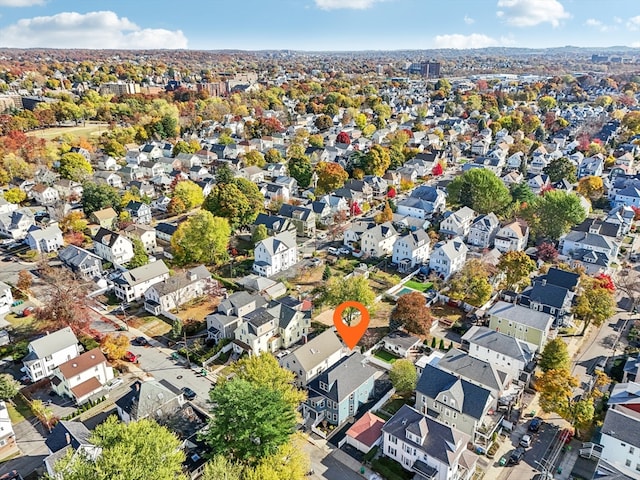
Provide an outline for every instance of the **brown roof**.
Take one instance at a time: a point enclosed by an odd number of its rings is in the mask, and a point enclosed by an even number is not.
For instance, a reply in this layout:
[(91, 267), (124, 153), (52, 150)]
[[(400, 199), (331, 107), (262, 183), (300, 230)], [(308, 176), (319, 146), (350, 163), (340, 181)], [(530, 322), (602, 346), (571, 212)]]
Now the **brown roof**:
[(72, 392), (77, 399), (79, 399), (102, 388), (102, 385), (96, 376), (91, 378), (71, 389)]
[(382, 436), (382, 428), (385, 422), (379, 417), (369, 412), (368, 412), (350, 427), (346, 434), (348, 436), (357, 440), (368, 447), (372, 447), (375, 442)]
[(113, 208), (109, 207), (104, 209), (93, 212), (93, 216), (99, 220), (107, 220), (118, 216), (116, 212)]
[(43, 184), (38, 184), (32, 187), (32, 191), (40, 193), (42, 193), (48, 188), (50, 188), (47, 185)]
[(107, 361), (106, 358), (99, 348), (96, 348), (64, 363), (59, 366), (59, 368), (63, 376), (67, 379), (86, 371), (102, 363)]

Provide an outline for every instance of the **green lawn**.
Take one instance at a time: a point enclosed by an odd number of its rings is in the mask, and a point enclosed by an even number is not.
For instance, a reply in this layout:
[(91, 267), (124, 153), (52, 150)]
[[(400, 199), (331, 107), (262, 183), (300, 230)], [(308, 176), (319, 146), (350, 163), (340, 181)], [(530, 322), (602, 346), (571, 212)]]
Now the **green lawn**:
[(395, 362), (395, 361), (399, 359), (400, 358), (396, 356), (386, 351), (387, 350), (380, 349), (373, 354), (375, 357), (387, 363), (391, 364)]
[(13, 400), (13, 404), (9, 402), (6, 403), (8, 411), (8, 413), (12, 423), (15, 424), (20, 422), (31, 418), (34, 416), (29, 407), (19, 393)]
[(412, 280), (408, 280), (404, 285), (409, 288), (416, 290), (420, 292), (424, 292), (432, 288), (433, 287), (433, 283), (431, 282), (423, 283)]
[(411, 398), (406, 398), (399, 396), (394, 395), (388, 402), (383, 405), (382, 410), (392, 415), (396, 413), (402, 406), (406, 404), (412, 406)]

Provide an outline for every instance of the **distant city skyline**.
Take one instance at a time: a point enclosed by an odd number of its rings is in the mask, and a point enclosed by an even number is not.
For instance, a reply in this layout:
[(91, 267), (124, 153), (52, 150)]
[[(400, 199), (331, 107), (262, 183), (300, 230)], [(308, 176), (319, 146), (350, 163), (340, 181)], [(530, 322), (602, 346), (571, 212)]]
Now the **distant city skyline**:
[(237, 2), (183, 0), (179, 2), (143, 1), (0, 0), (0, 47), (31, 48), (195, 49), (200, 50), (238, 49), (243, 50), (271, 50), (342, 51), (456, 48), (461, 49), (492, 47), (546, 48), (568, 46), (600, 48), (614, 46), (640, 47), (640, 3), (636, 0), (289, 0), (248, 0)]

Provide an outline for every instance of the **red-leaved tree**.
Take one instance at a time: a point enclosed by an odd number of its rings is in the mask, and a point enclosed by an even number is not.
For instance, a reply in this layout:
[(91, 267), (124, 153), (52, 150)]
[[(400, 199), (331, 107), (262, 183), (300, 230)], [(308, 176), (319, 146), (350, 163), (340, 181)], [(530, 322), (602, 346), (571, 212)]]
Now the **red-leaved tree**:
[(350, 144), (351, 142), (350, 136), (345, 132), (341, 132), (337, 135), (336, 140), (336, 142), (339, 143), (346, 144)]
[(394, 187), (392, 186), (388, 188), (387, 194), (387, 198), (388, 198), (392, 199), (396, 197), (397, 193)]
[(602, 273), (596, 275), (595, 278), (599, 286), (608, 290), (612, 292), (615, 292), (615, 285), (610, 275)]
[(558, 251), (552, 243), (546, 242), (542, 242), (537, 248), (537, 255), (539, 259), (545, 262), (552, 262), (556, 260), (558, 256)]
[(433, 167), (432, 172), (432, 174), (435, 176), (439, 176), (443, 174), (443, 169), (441, 164), (439, 163), (438, 163)]

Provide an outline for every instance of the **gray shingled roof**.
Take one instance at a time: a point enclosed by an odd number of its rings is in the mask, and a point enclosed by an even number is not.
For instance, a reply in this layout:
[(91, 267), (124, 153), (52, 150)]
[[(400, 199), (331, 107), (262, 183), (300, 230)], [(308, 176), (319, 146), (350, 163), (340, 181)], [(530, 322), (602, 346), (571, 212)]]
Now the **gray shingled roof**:
[(526, 342), (514, 338), (486, 327), (472, 326), (462, 338), (469, 342), (491, 350), (527, 364), (533, 359), (534, 353)]
[(640, 425), (640, 414), (624, 407), (616, 407), (608, 410), (601, 430), (602, 433), (610, 436), (624, 443), (632, 445), (636, 447), (640, 447), (640, 428), (637, 427)]
[(553, 316), (547, 313), (536, 311), (520, 305), (499, 301), (487, 311), (488, 314), (494, 316), (514, 322), (543, 331), (550, 327), (553, 321)]
[(341, 350), (343, 346), (333, 329), (329, 329), (319, 335), (293, 351), (282, 359), (283, 365), (291, 358), (295, 358), (305, 371), (310, 371), (336, 352)]
[(78, 340), (70, 327), (65, 327), (57, 331), (44, 336), (30, 342), (31, 349), (37, 356), (37, 358), (44, 358), (67, 347), (78, 344)]
[(437, 365), (440, 369), (459, 376), (484, 387), (492, 392), (499, 394), (504, 390), (507, 377), (506, 373), (500, 371), (490, 363), (473, 357), (460, 350), (453, 348), (446, 353), (439, 361)]
[[(370, 378), (378, 371), (374, 368), (366, 363), (364, 357), (357, 352), (342, 359), (332, 367), (324, 372), (309, 384), (310, 396), (320, 395), (336, 402), (340, 403)], [(319, 383), (322, 382), (329, 386), (329, 391), (321, 390)]]

